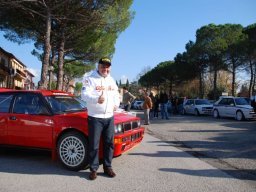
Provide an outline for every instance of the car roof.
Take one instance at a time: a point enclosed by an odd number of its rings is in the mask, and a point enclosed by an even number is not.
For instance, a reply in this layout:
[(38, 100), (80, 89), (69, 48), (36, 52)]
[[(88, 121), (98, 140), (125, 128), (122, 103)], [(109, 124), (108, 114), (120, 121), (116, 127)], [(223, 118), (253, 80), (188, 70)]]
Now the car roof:
[(73, 94), (58, 90), (19, 90), (4, 88), (0, 88), (0, 93), (7, 92), (11, 93), (9, 92), (20, 93), (24, 92), (28, 93), (26, 92), (36, 93), (40, 93), (45, 96), (52, 96), (56, 95), (69, 96), (74, 96)]
[(220, 96), (219, 99), (228, 98), (235, 98), (232, 96)]
[(244, 98), (246, 97), (241, 97), (229, 96), (220, 96), (221, 100), (223, 98), (235, 98), (233, 99), (240, 98)]

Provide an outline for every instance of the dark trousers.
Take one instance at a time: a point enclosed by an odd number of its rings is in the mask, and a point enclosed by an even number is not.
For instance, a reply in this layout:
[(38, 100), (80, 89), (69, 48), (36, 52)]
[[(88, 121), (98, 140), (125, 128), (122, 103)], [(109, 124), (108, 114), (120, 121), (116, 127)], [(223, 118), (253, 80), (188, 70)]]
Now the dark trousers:
[(131, 104), (126, 104), (124, 109), (126, 109), (124, 110), (129, 112), (131, 108)]
[(104, 155), (103, 164), (104, 168), (109, 168), (113, 167), (111, 166), (113, 155), (114, 145), (113, 141), (114, 137), (114, 117), (108, 118), (97, 118), (89, 116), (88, 119), (88, 123), (89, 129), (88, 127), (89, 137), (89, 158), (90, 170), (92, 171), (96, 171), (99, 167), (99, 149), (100, 139), (102, 135), (103, 143), (103, 157)]

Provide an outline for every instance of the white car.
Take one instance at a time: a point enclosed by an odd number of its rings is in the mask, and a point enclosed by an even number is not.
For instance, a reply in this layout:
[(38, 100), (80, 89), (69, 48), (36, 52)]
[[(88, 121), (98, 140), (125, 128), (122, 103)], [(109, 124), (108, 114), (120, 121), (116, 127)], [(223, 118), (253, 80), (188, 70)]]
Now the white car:
[(184, 102), (183, 107), (183, 114), (193, 114), (197, 116), (200, 115), (211, 115), (212, 113), (213, 108), (213, 104), (212, 104), (206, 99), (188, 99)]
[(256, 118), (256, 114), (253, 109), (253, 108), (244, 98), (238, 97), (227, 96), (223, 96), (214, 104), (213, 109), (213, 115), (215, 118), (224, 117), (232, 117), (239, 121), (246, 119), (251, 119)]

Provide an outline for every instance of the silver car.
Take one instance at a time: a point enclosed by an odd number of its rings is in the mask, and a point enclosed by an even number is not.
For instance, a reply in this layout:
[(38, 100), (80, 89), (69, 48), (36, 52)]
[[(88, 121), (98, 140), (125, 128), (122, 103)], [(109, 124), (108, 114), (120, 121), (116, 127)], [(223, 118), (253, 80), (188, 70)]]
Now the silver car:
[(232, 117), (239, 121), (246, 119), (251, 119), (256, 118), (256, 114), (253, 109), (253, 108), (245, 99), (241, 97), (223, 96), (214, 104), (213, 109), (213, 115), (215, 118), (224, 117)]
[(212, 104), (206, 99), (188, 99), (184, 102), (183, 107), (183, 114), (193, 114), (198, 116), (199, 115), (211, 115), (212, 113), (213, 108), (213, 104)]

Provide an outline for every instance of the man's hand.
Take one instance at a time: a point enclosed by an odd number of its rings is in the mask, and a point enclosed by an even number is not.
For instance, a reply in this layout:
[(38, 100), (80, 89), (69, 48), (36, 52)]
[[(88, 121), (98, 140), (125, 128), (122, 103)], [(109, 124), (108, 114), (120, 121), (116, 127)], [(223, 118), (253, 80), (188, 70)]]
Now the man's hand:
[(103, 95), (103, 90), (102, 93), (98, 99), (98, 103), (101, 104), (105, 101), (105, 97)]

